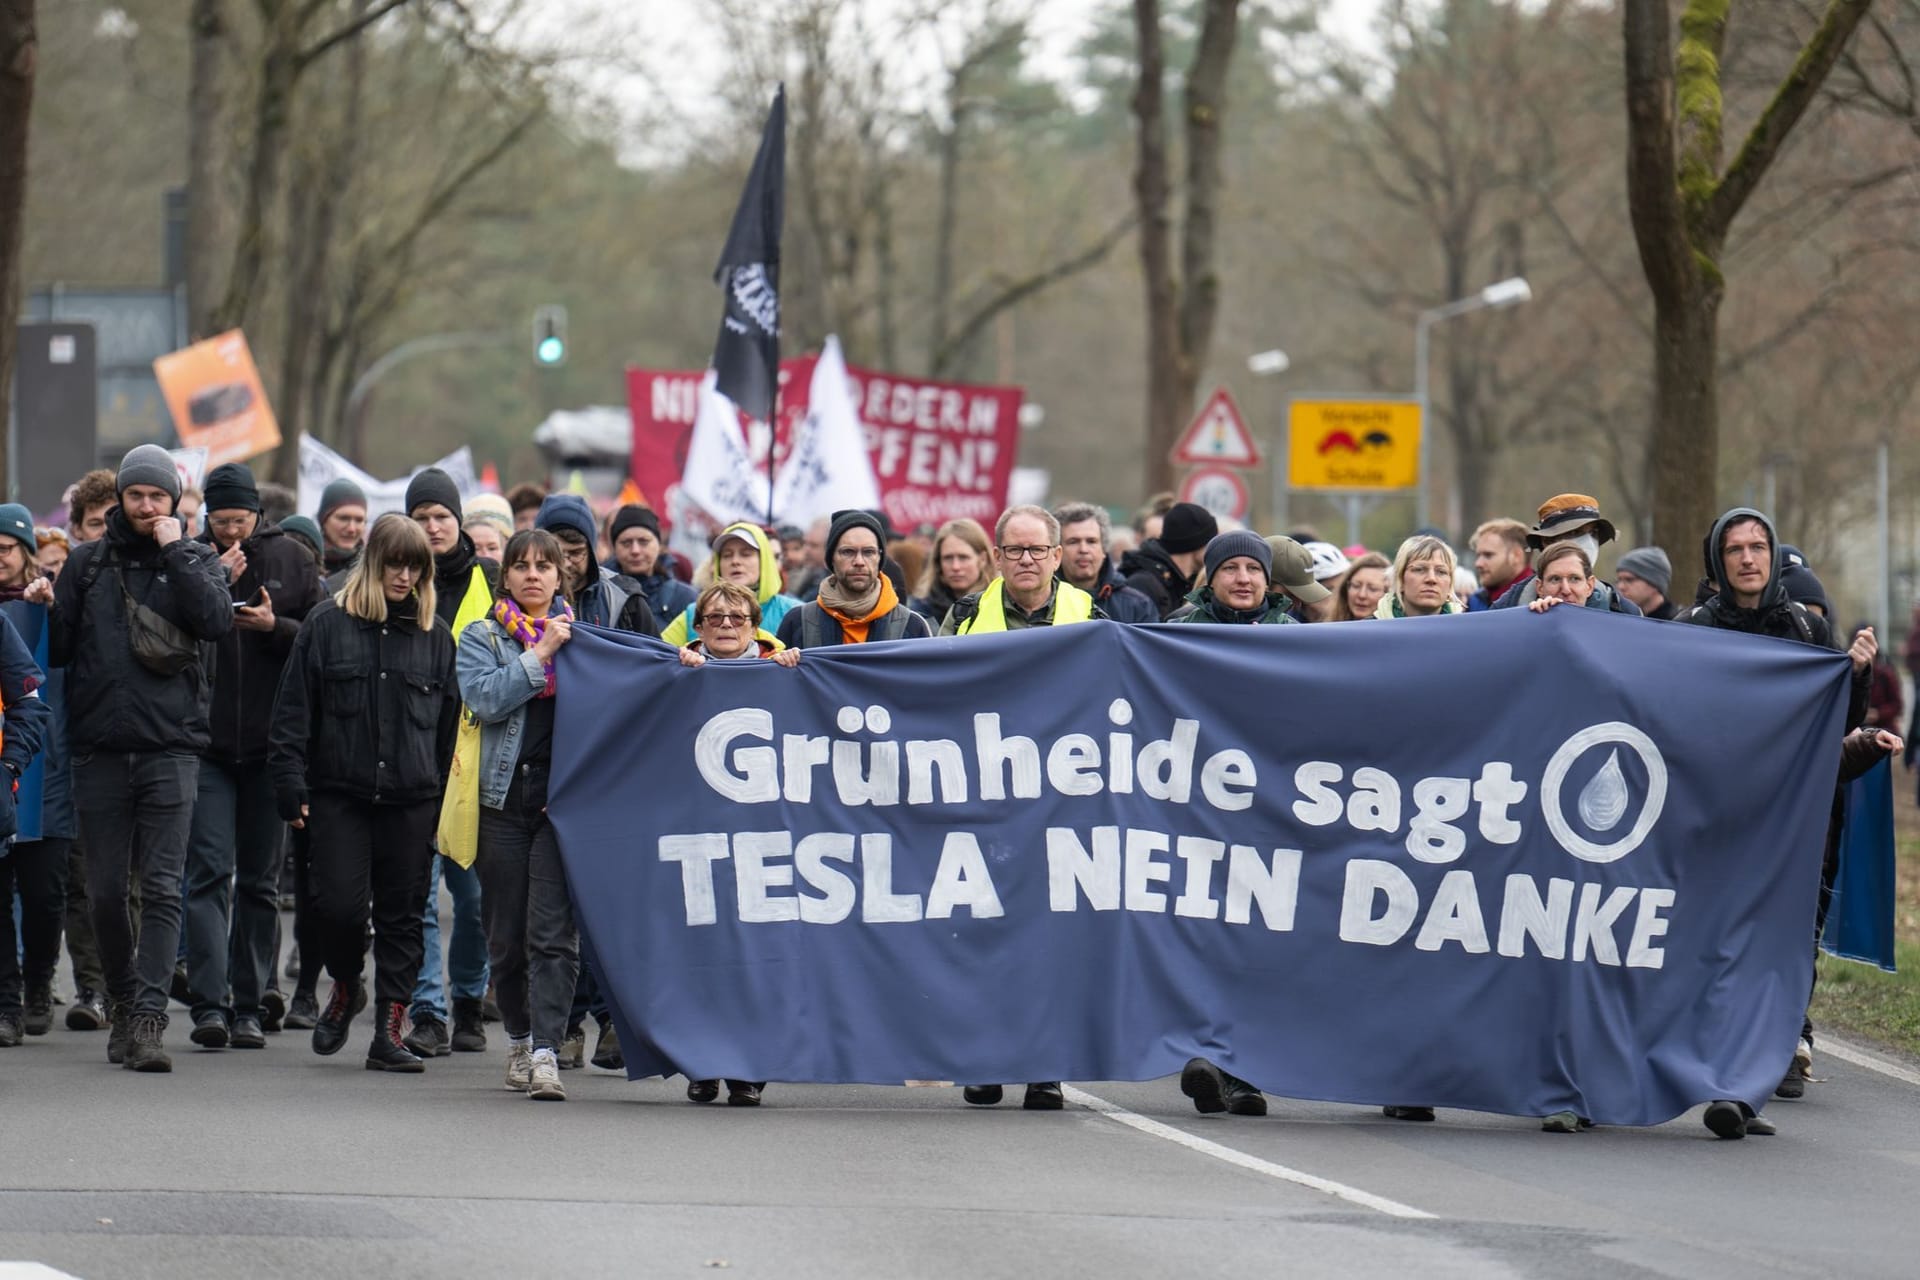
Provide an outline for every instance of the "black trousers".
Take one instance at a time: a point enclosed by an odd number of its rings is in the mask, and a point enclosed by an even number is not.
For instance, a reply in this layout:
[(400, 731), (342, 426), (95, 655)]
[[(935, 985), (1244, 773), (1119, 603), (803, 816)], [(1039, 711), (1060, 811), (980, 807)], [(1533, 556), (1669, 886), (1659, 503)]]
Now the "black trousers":
[[(20, 1013), (24, 997), (41, 988), (51, 988), (58, 962), (65, 906), (70, 839), (49, 838), (40, 840), (17, 842), (0, 859), (0, 1013)], [(20, 928), (16, 939), (12, 904), (17, 891), (20, 905)]]
[(370, 919), (374, 930), (375, 1000), (409, 1003), (423, 959), (421, 920), (428, 888), (432, 842), (440, 810), (439, 799), (404, 805), (377, 804), (333, 793), (316, 793), (309, 800), (311, 918), (307, 930), (336, 982), (358, 983), (364, 966), (364, 941)]

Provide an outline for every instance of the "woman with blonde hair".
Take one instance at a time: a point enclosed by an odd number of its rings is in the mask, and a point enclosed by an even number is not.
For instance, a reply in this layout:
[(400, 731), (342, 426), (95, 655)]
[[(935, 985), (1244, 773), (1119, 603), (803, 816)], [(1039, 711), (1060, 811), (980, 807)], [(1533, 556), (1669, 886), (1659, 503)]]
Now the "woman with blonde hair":
[(1376, 608), (1374, 616), (1381, 619), (1432, 616), (1462, 613), (1463, 609), (1454, 599), (1454, 577), (1457, 564), (1453, 550), (1441, 537), (1419, 534), (1402, 543), (1395, 557), (1389, 581), (1390, 590)]
[(981, 591), (998, 576), (992, 558), (990, 540), (983, 526), (968, 517), (947, 521), (935, 534), (932, 554), (916, 585), (916, 594), (908, 606), (928, 619), (938, 628), (959, 599)]
[(367, 1003), (362, 981), (366, 933), (373, 925), (377, 1020), (366, 1069), (418, 1073), (425, 1064), (404, 1045), (407, 1009), (423, 960), (422, 922), (442, 792), (454, 747), (459, 707), (453, 638), (446, 623), (437, 618), (432, 549), (420, 525), (400, 514), (381, 516), (339, 594), (312, 610), (298, 632), (275, 700), (268, 755), (280, 817), (309, 832), (311, 912), (309, 934), (335, 983), (312, 1035), (314, 1052), (329, 1056), (343, 1047), (349, 1022)]

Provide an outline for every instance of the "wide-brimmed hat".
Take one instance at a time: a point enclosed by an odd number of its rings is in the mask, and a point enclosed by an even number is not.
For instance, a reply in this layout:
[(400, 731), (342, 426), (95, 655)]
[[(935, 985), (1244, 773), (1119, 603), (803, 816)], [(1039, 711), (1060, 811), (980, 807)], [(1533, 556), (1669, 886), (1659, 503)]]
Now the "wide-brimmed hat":
[(1600, 515), (1597, 499), (1589, 495), (1568, 493), (1550, 498), (1538, 508), (1536, 525), (1527, 532), (1528, 543), (1536, 550), (1572, 534), (1574, 530), (1589, 525), (1594, 526), (1597, 541), (1602, 544), (1612, 541), (1617, 537), (1615, 527)]

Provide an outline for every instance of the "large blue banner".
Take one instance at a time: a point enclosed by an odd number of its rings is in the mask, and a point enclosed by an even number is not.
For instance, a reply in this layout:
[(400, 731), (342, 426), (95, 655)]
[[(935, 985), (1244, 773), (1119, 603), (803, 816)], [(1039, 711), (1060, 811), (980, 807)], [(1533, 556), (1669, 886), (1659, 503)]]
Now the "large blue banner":
[(1810, 986), (1821, 850), (1837, 775), (1848, 674), (1843, 657), (1808, 646), (1562, 608), (1365, 625), (1078, 627), (808, 651), (796, 670), (754, 660), (685, 669), (657, 642), (580, 628), (561, 654), (552, 812), (584, 928), (609, 986), (631, 1074), (810, 1082), (1154, 1079), (1201, 1055), (1274, 1094), (1335, 1101), (1432, 1105), (1536, 1116), (1567, 1109), (1606, 1124), (1655, 1124), (1714, 1097), (1763, 1102), (1788, 1066)]

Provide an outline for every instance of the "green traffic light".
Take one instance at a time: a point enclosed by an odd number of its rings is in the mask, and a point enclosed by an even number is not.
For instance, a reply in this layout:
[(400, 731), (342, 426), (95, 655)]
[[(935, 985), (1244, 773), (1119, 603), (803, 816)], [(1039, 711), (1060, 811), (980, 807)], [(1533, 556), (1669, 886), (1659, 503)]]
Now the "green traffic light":
[(537, 357), (544, 364), (558, 364), (564, 356), (564, 343), (558, 336), (548, 336), (541, 339), (537, 347)]

